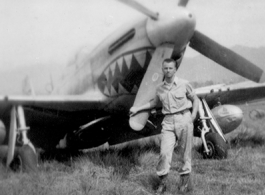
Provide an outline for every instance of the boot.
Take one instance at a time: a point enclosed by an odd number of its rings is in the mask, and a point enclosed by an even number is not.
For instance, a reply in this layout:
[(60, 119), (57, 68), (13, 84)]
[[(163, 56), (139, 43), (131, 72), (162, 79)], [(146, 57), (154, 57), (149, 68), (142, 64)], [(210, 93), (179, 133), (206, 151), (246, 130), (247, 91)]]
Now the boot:
[(180, 179), (179, 190), (182, 194), (183, 193), (191, 192), (193, 189), (192, 185), (191, 176), (190, 174), (183, 174), (185, 175), (180, 175)]
[(158, 195), (163, 194), (166, 190), (166, 183), (165, 182), (167, 175), (161, 175), (163, 176), (159, 176), (159, 181), (160, 179), (159, 184), (157, 188), (156, 193)]

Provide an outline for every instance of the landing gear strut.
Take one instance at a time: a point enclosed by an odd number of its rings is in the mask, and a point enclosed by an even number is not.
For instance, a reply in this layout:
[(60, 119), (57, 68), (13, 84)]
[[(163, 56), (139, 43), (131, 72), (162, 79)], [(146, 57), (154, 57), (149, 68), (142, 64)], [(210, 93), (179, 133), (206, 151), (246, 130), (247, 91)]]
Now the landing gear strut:
[[(8, 150), (7, 157), (6, 166), (9, 167), (14, 158), (14, 155), (16, 147), (16, 142), (17, 140), (23, 146), (18, 149), (18, 154), (20, 158), (22, 165), (22, 169), (28, 172), (31, 171), (37, 171), (37, 156), (36, 151), (33, 145), (27, 136), (27, 131), (30, 129), (26, 125), (24, 110), (22, 106), (18, 105), (19, 106), (13, 106), (11, 110), (10, 125), (9, 139), (8, 146)], [(18, 138), (22, 138), (20, 140), (16, 139)]]
[(228, 145), (223, 133), (220, 127), (216, 121), (214, 117), (205, 100), (206, 99), (201, 99), (201, 102), (199, 108), (199, 117), (200, 125), (199, 123), (198, 128), (200, 131), (200, 136), (202, 140), (202, 151), (201, 149), (204, 158), (209, 159), (222, 159), (227, 158), (227, 153)]

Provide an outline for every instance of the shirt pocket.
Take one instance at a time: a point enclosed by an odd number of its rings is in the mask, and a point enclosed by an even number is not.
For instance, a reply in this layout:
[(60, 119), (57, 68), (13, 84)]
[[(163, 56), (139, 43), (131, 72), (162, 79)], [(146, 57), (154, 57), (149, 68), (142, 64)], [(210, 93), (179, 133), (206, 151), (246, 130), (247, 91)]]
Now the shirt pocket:
[(177, 107), (180, 107), (184, 105), (186, 100), (185, 94), (180, 92), (176, 92), (178, 93), (174, 93), (173, 97), (175, 101)]

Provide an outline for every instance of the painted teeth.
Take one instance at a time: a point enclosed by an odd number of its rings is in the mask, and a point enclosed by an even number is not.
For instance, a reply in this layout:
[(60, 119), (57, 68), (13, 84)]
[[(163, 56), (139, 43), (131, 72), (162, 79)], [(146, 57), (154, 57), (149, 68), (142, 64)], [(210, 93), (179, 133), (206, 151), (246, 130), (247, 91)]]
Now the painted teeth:
[(121, 94), (128, 94), (129, 92), (119, 83), (118, 93)]
[(116, 96), (117, 94), (117, 92), (111, 84), (111, 94), (112, 96)]
[(139, 55), (135, 54), (134, 56), (136, 59), (139, 65), (143, 68), (144, 68), (146, 57), (146, 55)]
[(130, 69), (132, 60), (132, 55), (131, 54), (126, 56), (122, 59), (125, 59), (126, 64), (128, 69)]
[[(117, 65), (115, 61), (109, 68), (112, 74), (113, 77), (115, 74), (115, 70)], [(114, 64), (115, 64), (115, 65), (114, 66)]]
[[(104, 86), (104, 93), (108, 96), (115, 96), (119, 94), (122, 94), (137, 93), (138, 89), (138, 86), (134, 83), (133, 85), (129, 84), (127, 87), (122, 84), (121, 76), (117, 75), (118, 74), (126, 74), (127, 71), (129, 73), (131, 69), (139, 67), (144, 68), (145, 64), (146, 64), (147, 56), (148, 55), (152, 56), (152, 55), (154, 51), (151, 49), (146, 49), (148, 50), (144, 50), (129, 54), (126, 55), (121, 57), (110, 65), (108, 67), (104, 72), (104, 77), (105, 75), (106, 82)], [(115, 79), (120, 79), (118, 80)]]
[(110, 93), (106, 85), (104, 89), (104, 94), (107, 94), (105, 95), (110, 96)]
[(131, 92), (131, 93), (135, 93), (136, 94), (138, 90), (138, 88), (135, 84)]
[(117, 62), (117, 66), (119, 67), (120, 73), (122, 71), (123, 59), (124, 58), (119, 58)]

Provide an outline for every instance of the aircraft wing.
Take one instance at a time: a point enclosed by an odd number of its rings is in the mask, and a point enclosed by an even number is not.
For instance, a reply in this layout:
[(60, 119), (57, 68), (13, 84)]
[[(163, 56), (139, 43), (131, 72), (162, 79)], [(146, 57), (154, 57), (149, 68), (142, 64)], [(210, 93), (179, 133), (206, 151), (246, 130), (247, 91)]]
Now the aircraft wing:
[(51, 109), (54, 109), (66, 111), (77, 111), (99, 109), (106, 105), (108, 98), (101, 93), (99, 92), (90, 92), (92, 93), (88, 93), (80, 95), (38, 95), (34, 96), (18, 95), (4, 95), (0, 96), (0, 107), (2, 108), (13, 105), (18, 105), (36, 107)]
[(211, 107), (218, 103), (218, 101), (222, 104), (241, 104), (247, 102), (258, 100), (265, 99), (265, 83), (257, 83), (250, 81), (245, 81), (247, 82), (243, 82), (229, 85), (216, 85), (199, 88), (196, 89), (196, 92), (197, 96), (206, 99), (207, 103)]

